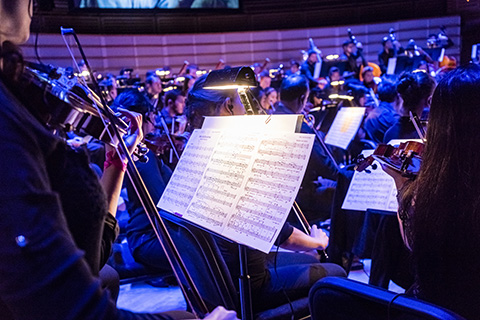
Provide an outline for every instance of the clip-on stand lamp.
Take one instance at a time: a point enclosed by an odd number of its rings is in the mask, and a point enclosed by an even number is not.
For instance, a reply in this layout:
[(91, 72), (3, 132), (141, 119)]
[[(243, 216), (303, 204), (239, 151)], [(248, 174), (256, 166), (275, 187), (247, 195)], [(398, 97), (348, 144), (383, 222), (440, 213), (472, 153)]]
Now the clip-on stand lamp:
[(251, 103), (247, 95), (247, 93), (250, 87), (256, 87), (258, 84), (255, 78), (255, 74), (250, 67), (237, 67), (228, 69), (214, 70), (209, 73), (205, 81), (204, 89), (227, 90), (236, 89), (239, 95), (241, 101), (245, 108), (247, 115), (251, 115), (255, 114)]
[[(236, 89), (239, 95), (241, 101), (245, 108), (248, 115), (251, 115), (255, 114), (247, 94), (248, 88), (257, 86), (257, 82), (253, 70), (248, 67), (238, 67), (234, 68), (218, 70), (214, 70), (209, 73), (205, 81), (204, 89), (227, 90)], [(248, 273), (247, 260), (247, 255), (246, 246), (238, 243), (239, 251), (240, 271), (239, 288), (240, 292), (241, 318), (244, 320), (249, 320), (253, 318), (251, 294), (250, 277)]]

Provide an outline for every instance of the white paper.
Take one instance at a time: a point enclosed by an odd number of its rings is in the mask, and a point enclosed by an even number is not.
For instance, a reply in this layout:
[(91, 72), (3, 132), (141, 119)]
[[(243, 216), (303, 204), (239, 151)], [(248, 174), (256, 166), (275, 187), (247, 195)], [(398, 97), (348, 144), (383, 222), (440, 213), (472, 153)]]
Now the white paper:
[[(397, 191), (393, 178), (383, 171), (378, 161), (374, 161), (372, 165), (376, 165), (376, 170), (371, 167), (367, 168), (367, 170), (360, 172), (355, 171), (351, 182), (342, 206), (342, 209), (364, 211), (371, 209), (396, 212), (398, 208), (397, 197), (396, 199)], [(364, 150), (362, 153), (365, 157), (373, 153), (373, 150)]]
[(296, 132), (297, 125), (303, 121), (303, 115), (292, 114), (290, 115), (257, 115), (253, 116), (249, 115), (239, 116), (230, 116), (206, 117), (202, 127), (202, 129), (231, 130), (239, 132), (251, 132), (266, 131), (273, 132), (271, 131)]
[(325, 143), (331, 145), (346, 149), (352, 140), (355, 136), (360, 126), (364, 116), (365, 112), (365, 108), (361, 107), (342, 107), (338, 112), (325, 138)]
[(387, 75), (394, 75), (396, 67), (397, 59), (396, 57), (392, 57), (394, 58), (389, 58), (388, 62), (387, 71)]
[[(171, 212), (234, 241), (268, 253), (286, 220), (297, 194), (307, 166), (314, 140), (314, 135), (283, 132), (243, 132), (208, 130), (195, 130), (184, 152), (157, 206), (167, 211)], [(194, 164), (196, 158), (201, 160), (198, 166)], [(195, 147), (199, 142), (201, 147)]]

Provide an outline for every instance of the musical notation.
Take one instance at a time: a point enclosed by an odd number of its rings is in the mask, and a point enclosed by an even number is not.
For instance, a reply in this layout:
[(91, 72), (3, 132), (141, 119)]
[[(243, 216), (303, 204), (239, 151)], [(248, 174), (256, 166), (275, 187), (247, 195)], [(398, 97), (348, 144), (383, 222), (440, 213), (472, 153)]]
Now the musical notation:
[(251, 184), (258, 185), (262, 185), (267, 188), (280, 190), (282, 193), (287, 192), (294, 192), (295, 190), (295, 186), (291, 186), (287, 184), (283, 183), (272, 182), (270, 181), (258, 178), (252, 177), (247, 180), (247, 186)]
[(260, 159), (256, 159), (253, 166), (262, 165), (270, 167), (276, 167), (284, 169), (297, 171), (302, 169), (302, 165), (298, 165), (293, 162), (278, 161), (272, 160)]
[(377, 162), (378, 168), (374, 170), (370, 170), (370, 173), (364, 172), (355, 172), (346, 195), (342, 208), (348, 210), (355, 210), (364, 211), (368, 209), (372, 209), (388, 211), (397, 211), (398, 207), (396, 197), (397, 191), (393, 179), (381, 169)]
[(222, 225), (224, 220), (226, 216), (225, 212), (216, 208), (212, 208), (210, 205), (199, 202), (200, 203), (193, 203), (187, 210), (186, 214), (191, 216), (193, 215), (197, 221), (200, 220), (204, 221), (208, 225), (212, 227), (218, 227)]
[(261, 149), (257, 152), (264, 157), (264, 155), (271, 156), (275, 156), (287, 159), (296, 159), (305, 160), (307, 156), (307, 154), (301, 153), (287, 152), (280, 150), (265, 149)]
[(254, 168), (253, 170), (252, 168), (252, 173), (257, 173), (263, 175), (269, 176), (275, 179), (285, 180), (292, 181), (298, 181), (300, 177), (297, 175), (278, 172), (271, 172), (270, 170), (264, 169), (260, 169)]
[[(314, 136), (310, 135), (281, 132), (243, 133), (226, 131), (202, 130), (194, 132), (158, 205), (165, 210), (182, 214), (184, 218), (235, 241), (268, 253), (271, 248), (288, 215), (299, 188), (306, 168), (313, 143)], [(173, 202), (178, 192), (184, 190), (186, 194), (181, 195), (181, 201)], [(195, 143), (202, 143), (202, 147), (195, 146)]]
[(273, 147), (283, 147), (289, 149), (296, 149), (294, 148), (306, 149), (309, 147), (308, 143), (300, 142), (291, 142), (283, 140), (263, 140), (260, 145), (260, 148)]

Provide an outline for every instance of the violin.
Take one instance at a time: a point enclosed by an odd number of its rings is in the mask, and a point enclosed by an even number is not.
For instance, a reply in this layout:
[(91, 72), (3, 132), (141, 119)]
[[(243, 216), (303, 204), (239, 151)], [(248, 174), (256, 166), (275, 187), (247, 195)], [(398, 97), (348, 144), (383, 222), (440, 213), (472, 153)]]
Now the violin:
[[(118, 117), (112, 122), (102, 111), (94, 106), (101, 103), (100, 98), (87, 87), (79, 83), (77, 77), (70, 74), (63, 69), (28, 62), (19, 81), (19, 85), (25, 88), (25, 92), (29, 92), (29, 97), (23, 97), (22, 102), (53, 132), (61, 131), (63, 133), (74, 132), (83, 137), (91, 137), (81, 139), (85, 143), (93, 137), (115, 148), (119, 145), (119, 141), (113, 132), (114, 125), (123, 137), (127, 132), (128, 124)], [(139, 144), (133, 154), (142, 162), (149, 161), (144, 154), (148, 151), (143, 145)]]
[(408, 142), (402, 143), (397, 147), (385, 144), (379, 144), (373, 153), (373, 154), (365, 158), (361, 158), (357, 160), (357, 164), (355, 170), (360, 172), (363, 171), (373, 164), (373, 161), (376, 160), (396, 171), (406, 178), (415, 178), (418, 174), (420, 169), (424, 147), (425, 145), (422, 143), (414, 141), (406, 141)]
[(30, 93), (28, 99), (24, 99), (27, 105), (34, 104), (35, 112), (48, 127), (54, 131), (61, 129), (67, 132), (73, 131), (81, 135), (88, 135), (96, 138), (114, 147), (118, 146), (118, 141), (112, 133), (112, 126), (116, 126), (123, 135), (129, 126), (118, 117), (113, 124), (95, 105), (100, 103), (100, 98), (87, 87), (79, 83), (76, 77), (67, 74), (64, 69), (30, 63), (27, 64), (20, 80), (20, 85), (26, 89), (25, 91)]
[[(172, 144), (169, 139), (167, 133), (149, 133), (145, 135), (144, 142), (147, 148), (153, 152), (156, 156), (160, 156), (165, 154), (169, 152), (172, 148)], [(186, 137), (170, 134), (172, 141), (176, 151), (181, 155), (187, 141)]]

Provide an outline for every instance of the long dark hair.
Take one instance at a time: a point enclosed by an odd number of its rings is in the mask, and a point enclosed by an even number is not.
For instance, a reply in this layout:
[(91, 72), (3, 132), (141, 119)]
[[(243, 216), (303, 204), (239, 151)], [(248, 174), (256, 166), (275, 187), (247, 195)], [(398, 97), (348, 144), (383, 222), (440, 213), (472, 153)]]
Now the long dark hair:
[(427, 142), (420, 173), (416, 180), (405, 187), (400, 203), (400, 217), (404, 220), (408, 242), (412, 250), (412, 257), (421, 294), (425, 299), (454, 310), (468, 318), (473, 316), (477, 317), (480, 311), (480, 299), (476, 293), (480, 285), (480, 167), (478, 148), (480, 148), (480, 66), (471, 64), (454, 70), (441, 80), (433, 95), (427, 135)]
[(397, 84), (397, 90), (403, 100), (403, 108), (407, 111), (414, 111), (422, 99), (426, 99), (430, 97), (432, 93), (435, 88), (435, 80), (426, 72), (420, 71), (418, 70), (411, 73), (407, 73), (401, 76)]

